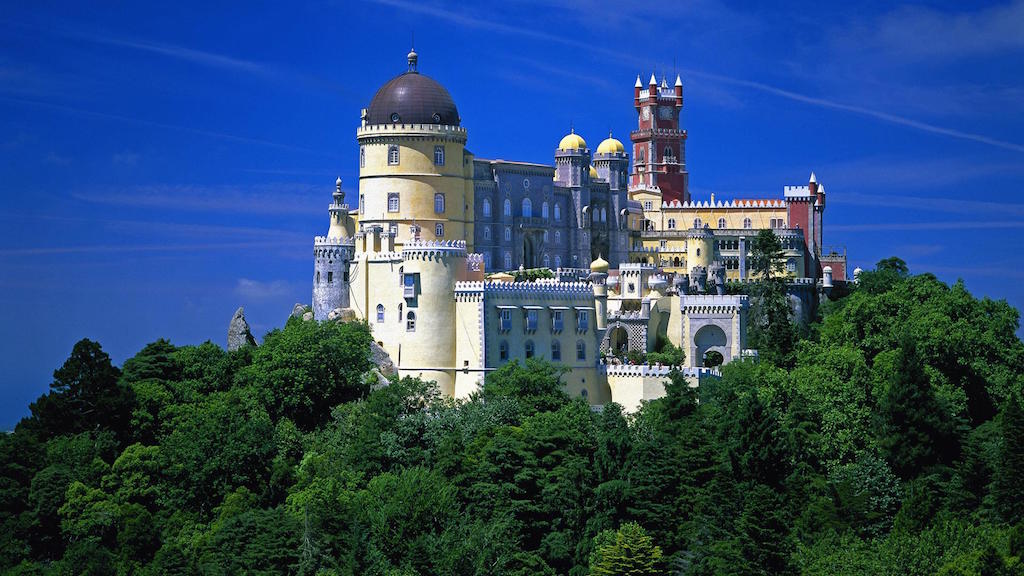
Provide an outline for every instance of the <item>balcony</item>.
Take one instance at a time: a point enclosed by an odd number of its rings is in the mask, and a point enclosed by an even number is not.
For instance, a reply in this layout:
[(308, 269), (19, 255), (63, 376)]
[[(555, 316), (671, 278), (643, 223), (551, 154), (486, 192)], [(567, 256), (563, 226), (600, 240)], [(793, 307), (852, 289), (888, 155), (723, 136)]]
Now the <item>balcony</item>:
[(541, 217), (527, 216), (523, 216), (521, 217), (516, 217), (514, 222), (517, 227), (523, 229), (537, 229), (541, 230), (549, 228), (550, 219)]

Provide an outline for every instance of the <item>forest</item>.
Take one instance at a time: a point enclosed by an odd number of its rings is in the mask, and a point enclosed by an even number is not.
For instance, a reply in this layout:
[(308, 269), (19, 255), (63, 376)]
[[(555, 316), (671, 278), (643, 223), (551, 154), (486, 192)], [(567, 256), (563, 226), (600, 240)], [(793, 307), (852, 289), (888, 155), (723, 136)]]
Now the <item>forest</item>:
[(666, 383), (666, 395), (628, 416), (614, 403), (599, 411), (561, 391), (562, 367), (542, 361), (512, 362), (489, 374), (480, 392), (466, 401), (442, 398), (431, 383), (407, 378), (371, 388), (369, 353), (372, 335), (367, 324), (290, 320), (255, 346), (228, 352), (212, 343), (183, 347), (158, 339), (117, 367), (96, 341), (79, 340), (27, 417), (0, 440), (0, 570), (8, 574), (99, 574), (504, 575), (995, 575), (1024, 574), (1024, 344), (1017, 336), (1019, 313), (1005, 302), (974, 298), (960, 281), (949, 286), (929, 274), (912, 274), (893, 257), (864, 272), (849, 293), (823, 305), (817, 320), (805, 328), (793, 326), (765, 292), (751, 332), (761, 359), (726, 364), (720, 380), (693, 389), (675, 373)]

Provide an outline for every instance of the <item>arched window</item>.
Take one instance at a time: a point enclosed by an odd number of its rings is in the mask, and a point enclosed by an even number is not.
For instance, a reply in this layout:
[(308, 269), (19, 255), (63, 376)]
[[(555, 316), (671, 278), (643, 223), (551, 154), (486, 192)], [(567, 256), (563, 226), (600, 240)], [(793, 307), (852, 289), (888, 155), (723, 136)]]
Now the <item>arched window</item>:
[(637, 161), (640, 163), (644, 163), (646, 155), (645, 152), (645, 148), (641, 148), (638, 150), (637, 157)]
[(507, 197), (504, 201), (503, 210), (503, 215), (506, 217), (511, 217), (512, 213), (511, 202)]
[(360, 146), (360, 168), (365, 167), (365, 146)]
[(698, 247), (696, 250), (696, 255), (698, 258), (701, 254), (701, 248)]
[(543, 242), (547, 243), (549, 239), (549, 232), (546, 228), (543, 232)]
[(482, 203), (482, 213), (484, 217), (491, 217), (492, 211), (491, 207), (491, 203), (489, 199), (484, 199)]
[(743, 222), (743, 225), (744, 229), (748, 229), (752, 228), (752, 222), (750, 218), (745, 218)]
[(439, 214), (443, 214), (445, 211), (445, 195), (441, 193), (436, 193), (434, 197), (434, 209), (435, 213)]
[(442, 223), (436, 223), (435, 226), (435, 236), (438, 237), (443, 237), (444, 235), (444, 224)]
[(560, 204), (555, 202), (554, 207), (554, 218), (557, 222), (561, 220), (561, 213)]
[(556, 340), (551, 343), (551, 361), (561, 361), (561, 354), (560, 345), (559, 341)]
[(483, 236), (485, 240), (490, 240), (491, 238), (491, 231), (490, 227), (484, 227), (483, 230)]
[(504, 239), (506, 242), (511, 241), (512, 234), (511, 232), (511, 228), (509, 227), (505, 227), (504, 230)]
[(673, 157), (673, 152), (671, 147), (665, 147), (664, 152), (664, 156), (666, 162), (669, 158)]
[(601, 222), (607, 222), (607, 212), (606, 208), (602, 207), (601, 210)]
[(509, 358), (509, 347), (507, 341), (501, 341), (499, 345), (499, 357), (500, 361), (507, 361)]
[(399, 193), (388, 193), (388, 202), (387, 206), (388, 212), (399, 212), (400, 208)]
[(676, 220), (672, 218), (670, 218), (667, 223), (667, 227), (671, 230), (676, 228)]
[(549, 255), (545, 253), (543, 256), (543, 265), (546, 269), (550, 267), (550, 259)]
[(561, 260), (560, 256), (556, 255), (554, 259), (554, 264), (556, 269), (560, 268), (561, 266)]
[(549, 205), (547, 201), (542, 202), (541, 217), (543, 218), (549, 218)]
[(378, 304), (376, 308), (376, 319), (377, 323), (383, 323), (385, 315), (385, 308), (382, 304)]
[(359, 199), (359, 213), (364, 215), (365, 211), (365, 196), (364, 194), (360, 194)]
[(506, 252), (504, 255), (504, 268), (509, 271), (512, 267), (512, 258), (510, 253)]
[(316, 283), (320, 283), (320, 271), (317, 271), (316, 274)]
[(561, 238), (560, 231), (556, 230), (555, 233), (554, 238), (554, 242), (556, 245), (560, 244), (561, 240)]
[(588, 391), (586, 388), (582, 388), (580, 392), (581, 397), (585, 399), (588, 397)]
[(577, 352), (577, 361), (586, 361), (586, 343), (582, 340), (578, 340), (576, 348)]
[(719, 218), (718, 221), (718, 229), (722, 229), (726, 228), (726, 222), (725, 218)]
[(416, 316), (414, 311), (408, 311), (406, 318), (406, 328), (407, 332), (414, 332), (416, 328)]
[(403, 319), (403, 304), (399, 302), (398, 308), (398, 312), (397, 319), (399, 323), (401, 323)]
[(673, 265), (674, 267), (678, 267), (681, 266), (681, 261), (679, 257), (675, 257), (673, 260)]
[(693, 222), (693, 228), (698, 229), (702, 228), (703, 226), (702, 220), (699, 218), (695, 218)]
[(525, 358), (528, 359), (533, 358), (535, 354), (535, 349), (534, 344), (532, 340), (527, 340), (524, 347), (525, 351)]
[(404, 286), (405, 281), (404, 276), (404, 267), (400, 267), (398, 271), (398, 275), (399, 283), (400, 286)]
[(528, 198), (524, 198), (522, 202), (522, 217), (532, 217), (532, 201)]
[(399, 146), (395, 145), (388, 145), (388, 165), (399, 165), (400, 157)]
[(445, 163), (445, 151), (444, 146), (438, 145), (434, 149), (434, 164), (442, 167)]

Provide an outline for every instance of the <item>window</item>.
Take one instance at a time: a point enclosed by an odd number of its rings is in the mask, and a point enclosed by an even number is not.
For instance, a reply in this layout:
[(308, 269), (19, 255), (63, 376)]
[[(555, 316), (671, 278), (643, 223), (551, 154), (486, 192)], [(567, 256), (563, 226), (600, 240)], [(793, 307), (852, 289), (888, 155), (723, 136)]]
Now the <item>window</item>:
[(556, 229), (554, 237), (554, 242), (556, 245), (560, 244), (561, 240), (561, 238), (560, 231), (557, 231)]
[(399, 147), (396, 145), (388, 145), (388, 165), (399, 165), (400, 157)]
[(667, 240), (660, 240), (659, 245), (660, 249), (667, 249)]
[(579, 186), (579, 179), (580, 169), (577, 167), (573, 167), (571, 173), (571, 186)]
[(796, 264), (795, 260), (791, 259), (787, 261), (787, 263), (786, 267), (788, 272), (793, 273), (797, 272), (796, 271)]
[(383, 323), (385, 315), (385, 308), (382, 304), (378, 304), (376, 308), (376, 319), (377, 323)]
[(329, 282), (329, 283), (333, 281), (333, 271), (328, 271), (327, 274), (327, 282)]
[(637, 159), (639, 163), (644, 163), (646, 154), (645, 153), (645, 149), (641, 147), (638, 151), (637, 155)]
[(489, 227), (484, 227), (483, 230), (483, 236), (485, 240), (490, 240), (491, 238), (491, 231)]
[(561, 267), (561, 260), (560, 256), (556, 255), (554, 259), (554, 264), (556, 269)]
[(543, 257), (543, 267), (548, 268), (550, 268), (550, 259), (549, 255), (545, 253)]
[(577, 310), (577, 332), (586, 332), (588, 328), (589, 320), (589, 315), (587, 310)]
[(392, 236), (397, 236), (398, 230), (398, 224), (396, 223), (391, 223), (389, 227), (389, 234)]
[(403, 298), (414, 298), (416, 294), (416, 282), (418, 274), (411, 273), (403, 276)]
[(549, 218), (549, 205), (547, 201), (546, 201), (542, 203), (541, 216), (543, 218)]
[(561, 355), (560, 344), (557, 340), (552, 342), (551, 347), (551, 361), (561, 361)]
[(359, 213), (364, 215), (365, 211), (365, 196), (364, 194), (360, 194), (359, 199)]
[(360, 146), (360, 168), (365, 167), (365, 146)]
[(512, 267), (512, 258), (510, 253), (506, 252), (504, 255), (504, 268), (509, 271)]
[(535, 349), (534, 344), (532, 340), (527, 340), (524, 347), (525, 349), (525, 358), (528, 359), (533, 358), (535, 354)]
[(509, 347), (507, 341), (501, 341), (499, 345), (499, 359), (502, 361), (507, 361), (509, 358)]
[(607, 211), (606, 209), (602, 207), (601, 210), (601, 221), (603, 222), (607, 222)]
[(441, 193), (436, 193), (434, 197), (434, 209), (435, 213), (439, 214), (443, 214), (445, 211), (445, 195)]
[(406, 328), (407, 332), (414, 332), (416, 328), (416, 317), (414, 311), (408, 311), (406, 318)]
[(546, 243), (549, 241), (549, 232), (546, 228), (543, 232), (543, 242)]
[(726, 228), (726, 222), (725, 218), (719, 218), (718, 221), (718, 229), (722, 229)]
[(439, 145), (434, 147), (434, 164), (438, 166), (444, 166), (445, 162), (445, 151), (444, 146)]
[(316, 274), (316, 283), (320, 283), (320, 275), (321, 277), (320, 271), (317, 271)]
[(561, 212), (560, 205), (559, 203), (555, 203), (554, 208), (554, 219), (557, 221), (561, 221)]
[(511, 241), (512, 237), (512, 232), (510, 227), (505, 227), (504, 230), (504, 240), (507, 241)]
[(522, 202), (522, 217), (532, 217), (532, 203), (529, 198), (524, 198)]
[(553, 310), (552, 313), (552, 330), (555, 332), (561, 332), (563, 329), (563, 312), (560, 310)]
[(699, 229), (703, 227), (703, 223), (701, 219), (699, 218), (695, 218), (693, 222), (693, 226), (695, 229)]
[(399, 303), (398, 308), (397, 322), (401, 323), (403, 319), (403, 304)]
[(746, 229), (751, 229), (752, 227), (752, 222), (750, 218), (745, 218), (743, 221), (743, 228)]
[(666, 147), (664, 150), (664, 158), (666, 162), (671, 158), (673, 157), (673, 152), (671, 147)]
[(668, 229), (675, 229), (676, 227), (676, 220), (672, 218), (671, 217), (668, 221)]
[(536, 331), (538, 322), (538, 310), (532, 309), (526, 311), (526, 325), (525, 327), (526, 331), (531, 332)]
[(504, 331), (509, 331), (511, 324), (511, 310), (507, 308), (500, 309), (499, 318), (499, 330)]
[(491, 203), (488, 199), (484, 199), (482, 205), (482, 213), (484, 217), (491, 217), (492, 213)]
[(436, 223), (435, 226), (435, 236), (438, 237), (443, 237), (444, 235), (444, 224), (442, 223)]
[(578, 340), (576, 348), (577, 352), (577, 361), (586, 361), (586, 343), (582, 340)]
[(388, 193), (387, 200), (388, 212), (398, 212), (400, 208), (399, 195), (398, 193)]
[(580, 394), (582, 398), (586, 399), (588, 396), (588, 390), (585, 388), (580, 390)]
[(512, 213), (511, 203), (509, 199), (505, 198), (503, 206), (503, 216), (507, 217), (511, 217)]
[(643, 210), (648, 211), (654, 210), (653, 209), (653, 205), (652, 201), (648, 200), (643, 202)]

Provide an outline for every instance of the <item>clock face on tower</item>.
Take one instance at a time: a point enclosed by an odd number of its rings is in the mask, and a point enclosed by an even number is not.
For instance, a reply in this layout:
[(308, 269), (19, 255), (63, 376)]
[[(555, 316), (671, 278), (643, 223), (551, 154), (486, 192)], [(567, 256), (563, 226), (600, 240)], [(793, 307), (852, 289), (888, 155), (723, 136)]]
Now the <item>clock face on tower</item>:
[(650, 108), (646, 107), (642, 109), (642, 117), (645, 121), (650, 119)]
[(659, 109), (659, 117), (665, 120), (669, 120), (673, 118), (673, 110), (667, 107), (663, 107)]

